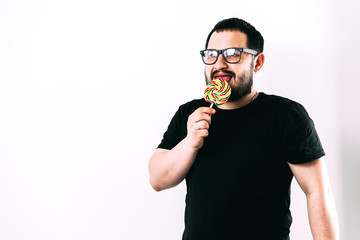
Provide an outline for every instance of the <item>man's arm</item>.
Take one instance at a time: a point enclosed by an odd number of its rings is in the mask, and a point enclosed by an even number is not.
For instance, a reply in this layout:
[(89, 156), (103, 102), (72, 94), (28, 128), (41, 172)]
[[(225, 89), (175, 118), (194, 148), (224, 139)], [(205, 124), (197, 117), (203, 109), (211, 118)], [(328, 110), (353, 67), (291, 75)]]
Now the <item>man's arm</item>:
[(339, 239), (339, 231), (338, 222), (333, 195), (331, 190), (324, 160), (321, 158), (305, 164), (292, 164), (288, 163), (296, 179), (307, 198), (307, 206), (309, 219), (311, 230), (314, 240), (335, 240)]
[(162, 149), (158, 148), (151, 157), (149, 163), (148, 167), (150, 175), (150, 183), (155, 190), (159, 191), (176, 186), (183, 180), (191, 167), (194, 161), (198, 151), (203, 145), (204, 138), (208, 136), (208, 131), (211, 121), (211, 115), (215, 113), (214, 109), (207, 107), (201, 107), (196, 110), (189, 116), (187, 124), (187, 136), (171, 150)]

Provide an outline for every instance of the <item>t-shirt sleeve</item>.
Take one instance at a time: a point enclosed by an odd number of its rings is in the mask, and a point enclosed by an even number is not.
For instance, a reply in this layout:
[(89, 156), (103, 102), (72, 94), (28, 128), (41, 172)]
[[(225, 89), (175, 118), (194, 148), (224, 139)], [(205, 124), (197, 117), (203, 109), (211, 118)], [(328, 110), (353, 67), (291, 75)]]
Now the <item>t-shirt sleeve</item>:
[(163, 136), (163, 138), (161, 142), (158, 146), (158, 148), (166, 149), (170, 150), (174, 147), (182, 140), (181, 137), (182, 122), (181, 119), (181, 109), (179, 108), (177, 112), (175, 114), (170, 122), (166, 131)]
[(196, 99), (180, 106), (170, 122), (161, 142), (158, 146), (158, 148), (166, 149), (170, 150), (176, 146), (176, 145), (186, 137), (187, 133), (187, 122), (189, 115), (193, 113), (196, 109), (202, 106), (205, 106), (206, 102), (202, 99)]
[(285, 134), (285, 145), (286, 157), (287, 161), (293, 164), (299, 164), (309, 162), (317, 159), (325, 155), (325, 153), (314, 125), (314, 123), (303, 106), (300, 104), (294, 102), (291, 106), (289, 110), (285, 114), (285, 121), (284, 126), (287, 126)]

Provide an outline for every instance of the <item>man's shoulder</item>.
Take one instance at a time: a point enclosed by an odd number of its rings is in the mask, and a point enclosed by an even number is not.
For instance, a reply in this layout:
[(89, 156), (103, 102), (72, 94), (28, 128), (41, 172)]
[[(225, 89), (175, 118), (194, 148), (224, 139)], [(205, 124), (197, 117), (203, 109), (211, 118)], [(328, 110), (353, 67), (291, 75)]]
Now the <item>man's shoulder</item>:
[(307, 111), (303, 105), (296, 101), (288, 98), (276, 95), (270, 95), (262, 93), (262, 99), (259, 99), (263, 101), (262, 108), (264, 111), (271, 112), (280, 118), (289, 120), (290, 121), (289, 119), (295, 119), (299, 121), (304, 121), (306, 122), (310, 120), (309, 115)]
[(259, 96), (259, 101), (267, 105), (268, 106), (272, 106), (277, 108), (288, 109), (299, 108), (297, 107), (303, 108), (301, 104), (291, 99), (285, 97), (272, 94), (268, 94), (261, 92)]
[(210, 106), (210, 104), (206, 104), (208, 103), (202, 98), (200, 99), (194, 99), (183, 104), (179, 106), (179, 111), (186, 112), (190, 113), (190, 114), (197, 109), (197, 108), (206, 106)]
[[(198, 99), (194, 99), (187, 102), (181, 105), (184, 106), (204, 106), (206, 104), (206, 100), (205, 102), (204, 98), (200, 98)], [(210, 107), (210, 104), (209, 105)]]

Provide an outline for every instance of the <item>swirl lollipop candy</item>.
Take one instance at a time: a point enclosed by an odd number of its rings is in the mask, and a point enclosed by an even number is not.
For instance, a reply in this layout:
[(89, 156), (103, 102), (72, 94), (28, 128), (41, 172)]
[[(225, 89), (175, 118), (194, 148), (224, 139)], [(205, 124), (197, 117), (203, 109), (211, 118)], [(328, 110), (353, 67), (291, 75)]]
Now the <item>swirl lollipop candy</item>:
[(210, 81), (206, 87), (204, 93), (204, 98), (206, 101), (211, 103), (210, 107), (212, 107), (214, 103), (218, 105), (220, 105), (226, 103), (230, 97), (231, 91), (230, 85), (225, 81), (221, 79), (217, 79)]

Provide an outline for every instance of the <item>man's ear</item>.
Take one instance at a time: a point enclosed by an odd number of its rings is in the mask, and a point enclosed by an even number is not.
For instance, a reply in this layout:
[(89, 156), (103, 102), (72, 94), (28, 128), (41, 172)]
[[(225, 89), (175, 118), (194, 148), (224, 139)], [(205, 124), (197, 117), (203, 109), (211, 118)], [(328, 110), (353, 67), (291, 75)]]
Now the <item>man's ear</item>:
[(264, 63), (265, 59), (265, 57), (263, 53), (259, 53), (256, 57), (255, 63), (254, 70), (255, 73), (259, 71), (260, 71), (260, 70), (262, 67)]

